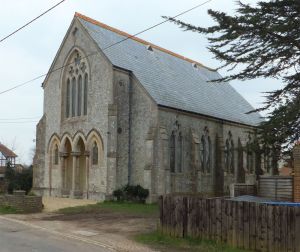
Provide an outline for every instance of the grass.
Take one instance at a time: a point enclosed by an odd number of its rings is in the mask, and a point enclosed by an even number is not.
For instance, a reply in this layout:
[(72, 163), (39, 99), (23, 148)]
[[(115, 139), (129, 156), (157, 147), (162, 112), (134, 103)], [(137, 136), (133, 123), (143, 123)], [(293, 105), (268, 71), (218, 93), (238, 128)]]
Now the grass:
[(158, 208), (157, 204), (144, 204), (125, 202), (120, 202), (106, 201), (106, 202), (89, 205), (80, 206), (72, 207), (65, 208), (58, 210), (58, 213), (65, 214), (69, 214), (90, 213), (94, 213), (106, 211), (117, 213), (123, 213), (144, 216), (158, 216)]
[(6, 214), (13, 214), (17, 213), (17, 210), (14, 208), (10, 206), (1, 206), (0, 209), (0, 213), (1, 215)]
[(141, 243), (146, 244), (156, 249), (163, 251), (183, 251), (212, 252), (246, 252), (246, 250), (236, 249), (237, 248), (232, 248), (224, 244), (219, 244), (213, 241), (206, 240), (202, 240), (190, 238), (176, 238), (165, 235), (158, 231), (145, 234), (139, 234), (134, 237), (136, 241)]

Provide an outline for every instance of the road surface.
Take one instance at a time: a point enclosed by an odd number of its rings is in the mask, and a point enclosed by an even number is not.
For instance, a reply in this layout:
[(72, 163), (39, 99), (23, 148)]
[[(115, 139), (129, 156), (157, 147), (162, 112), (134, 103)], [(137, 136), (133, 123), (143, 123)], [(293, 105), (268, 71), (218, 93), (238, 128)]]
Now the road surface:
[(94, 252), (92, 251), (101, 252), (112, 252), (113, 250), (91, 240), (82, 237), (71, 235), (62, 234), (34, 226), (20, 221), (10, 220), (4, 217), (0, 217), (0, 252), (76, 252)]

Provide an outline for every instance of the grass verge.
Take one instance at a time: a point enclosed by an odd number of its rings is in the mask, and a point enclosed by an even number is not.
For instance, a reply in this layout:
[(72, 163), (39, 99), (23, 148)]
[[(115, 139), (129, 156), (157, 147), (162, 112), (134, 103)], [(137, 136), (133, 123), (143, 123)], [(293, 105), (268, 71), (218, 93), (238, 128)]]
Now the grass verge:
[(1, 206), (0, 209), (0, 213), (1, 215), (6, 214), (13, 214), (17, 213), (17, 210), (14, 208), (10, 206)]
[(158, 206), (155, 204), (144, 204), (125, 202), (120, 202), (106, 201), (106, 202), (88, 205), (82, 206), (71, 207), (65, 208), (58, 210), (58, 213), (65, 214), (71, 214), (94, 213), (100, 213), (106, 211), (118, 213), (122, 213), (131, 214), (142, 216), (158, 216)]
[[(237, 248), (232, 248), (224, 244), (219, 244), (213, 241), (206, 240), (202, 240), (190, 238), (176, 238), (165, 235), (158, 231), (145, 234), (139, 234), (134, 237), (135, 241), (142, 243), (159, 250), (164, 252), (183, 251), (212, 252), (246, 252), (246, 250), (236, 249)], [(248, 249), (247, 252), (251, 252)]]

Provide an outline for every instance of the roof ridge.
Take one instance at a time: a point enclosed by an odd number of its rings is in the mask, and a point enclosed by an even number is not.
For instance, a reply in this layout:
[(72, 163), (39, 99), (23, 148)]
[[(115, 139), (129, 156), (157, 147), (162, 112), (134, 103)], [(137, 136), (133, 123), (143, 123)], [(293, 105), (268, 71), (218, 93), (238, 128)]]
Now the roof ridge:
[(108, 30), (109, 30), (118, 34), (126, 37), (130, 37), (130, 39), (134, 40), (141, 43), (145, 45), (149, 45), (154, 48), (168, 54), (186, 61), (192, 63), (194, 63), (211, 71), (216, 71), (216, 69), (213, 69), (204, 65), (201, 63), (176, 53), (169, 50), (156, 45), (152, 43), (134, 36), (115, 28), (110, 26), (91, 18), (84, 15), (80, 13), (76, 12), (75, 13), (74, 17), (77, 17)]

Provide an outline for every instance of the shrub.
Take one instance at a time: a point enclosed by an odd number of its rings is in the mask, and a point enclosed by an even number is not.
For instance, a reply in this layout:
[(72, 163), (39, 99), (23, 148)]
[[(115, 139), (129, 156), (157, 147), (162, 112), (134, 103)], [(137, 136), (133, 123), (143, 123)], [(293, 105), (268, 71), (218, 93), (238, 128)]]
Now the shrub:
[(37, 196), (33, 191), (29, 191), (27, 195), (30, 196)]
[(19, 173), (14, 170), (8, 162), (5, 173), (5, 178), (7, 185), (7, 189), (8, 193), (13, 193), (14, 190), (23, 190), (27, 193), (31, 190), (32, 186), (32, 177), (33, 179), (32, 170), (32, 166), (26, 169)]
[(113, 196), (118, 199), (116, 200), (119, 201), (123, 200), (123, 191), (120, 189), (113, 191)]
[(127, 185), (120, 189), (118, 189), (113, 192), (113, 196), (118, 200), (116, 201), (121, 201), (126, 200), (124, 201), (139, 202), (144, 203), (149, 194), (149, 190), (148, 189), (144, 189), (142, 186), (138, 185), (128, 185), (127, 183)]

